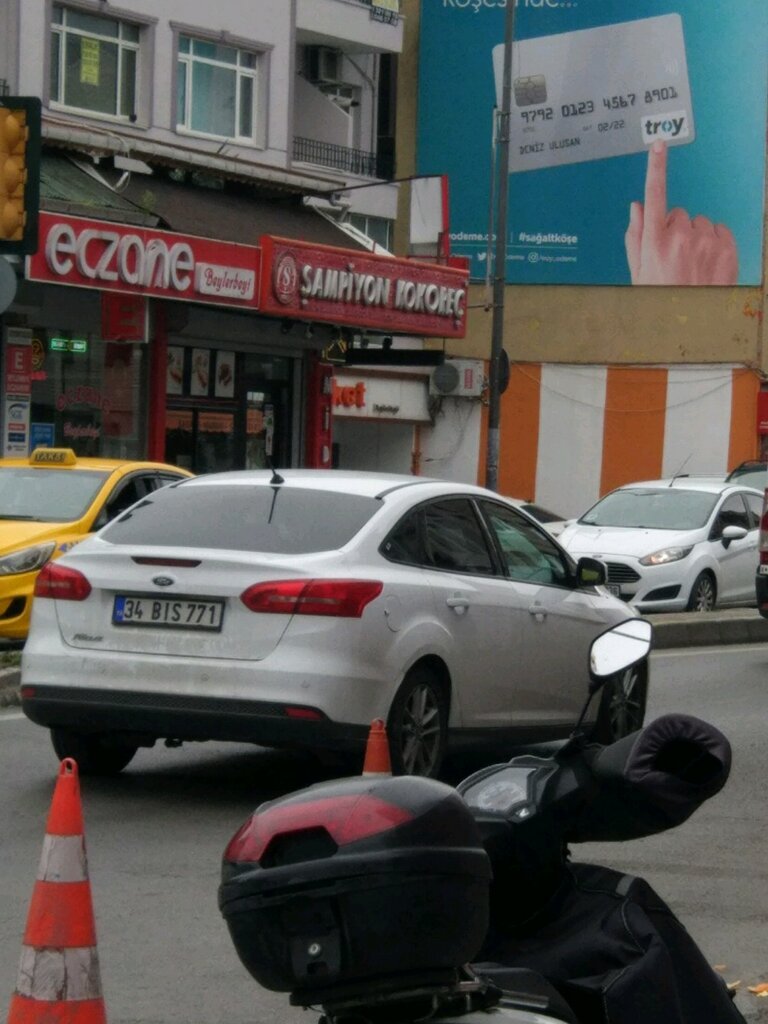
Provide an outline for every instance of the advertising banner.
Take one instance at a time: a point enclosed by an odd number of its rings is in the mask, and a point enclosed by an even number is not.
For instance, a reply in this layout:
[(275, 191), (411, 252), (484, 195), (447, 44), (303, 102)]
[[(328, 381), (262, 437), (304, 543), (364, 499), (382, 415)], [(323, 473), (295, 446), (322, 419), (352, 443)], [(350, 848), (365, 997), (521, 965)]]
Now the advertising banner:
[[(512, 69), (509, 175), (506, 278), (510, 283), (622, 285), (757, 285), (761, 282), (768, 58), (768, 4), (763, 0), (736, 0), (728, 5), (704, 6), (697, 0), (516, 0)], [(472, 279), (485, 279), (494, 247), (492, 176), (495, 111), (501, 105), (506, 0), (423, 0), (421, 8), (419, 83), (418, 174), (448, 174), (451, 192), (451, 252), (469, 257)]]

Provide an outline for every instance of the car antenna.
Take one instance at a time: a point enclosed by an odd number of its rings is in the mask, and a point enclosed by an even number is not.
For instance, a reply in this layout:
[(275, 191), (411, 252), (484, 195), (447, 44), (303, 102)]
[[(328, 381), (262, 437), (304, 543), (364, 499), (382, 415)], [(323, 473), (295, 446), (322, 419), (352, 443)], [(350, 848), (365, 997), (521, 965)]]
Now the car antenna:
[(673, 474), (668, 485), (670, 487), (672, 487), (676, 479), (689, 475), (682, 472), (682, 471), (690, 460), (693, 453), (689, 453), (689, 454), (680, 466), (678, 470)]
[(272, 477), (270, 481), (270, 486), (276, 486), (285, 483), (284, 479), (276, 470), (270, 456), (266, 456), (267, 464), (272, 473)]

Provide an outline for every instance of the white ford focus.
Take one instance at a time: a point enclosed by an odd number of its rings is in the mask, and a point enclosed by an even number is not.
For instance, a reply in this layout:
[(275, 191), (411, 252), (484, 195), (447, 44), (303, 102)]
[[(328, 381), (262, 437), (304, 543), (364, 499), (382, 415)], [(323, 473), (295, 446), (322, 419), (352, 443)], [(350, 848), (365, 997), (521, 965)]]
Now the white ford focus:
[[(122, 770), (139, 748), (157, 741), (234, 740), (275, 746), (362, 753), (371, 720), (387, 720), (394, 770), (436, 775), (447, 746), (460, 741), (484, 743), (563, 736), (574, 726), (587, 693), (589, 646), (598, 634), (635, 614), (603, 588), (604, 567), (590, 558), (577, 565), (539, 524), (499, 496), (482, 488), (416, 477), (334, 471), (284, 470), (276, 473), (240, 471), (196, 477), (147, 496), (97, 534), (41, 572), (34, 599), (31, 629), (22, 659), (22, 706), (29, 719), (50, 729), (56, 754), (77, 758), (82, 772), (107, 773)], [(640, 726), (644, 714), (648, 668), (642, 664), (612, 680), (591, 712), (594, 734), (608, 740)]]

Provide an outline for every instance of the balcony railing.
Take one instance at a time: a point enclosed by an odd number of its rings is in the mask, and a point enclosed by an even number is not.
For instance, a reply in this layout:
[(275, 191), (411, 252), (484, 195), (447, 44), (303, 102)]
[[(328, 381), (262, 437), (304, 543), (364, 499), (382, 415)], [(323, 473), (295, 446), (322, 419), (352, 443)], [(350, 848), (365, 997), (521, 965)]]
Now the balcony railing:
[(360, 176), (387, 180), (393, 176), (393, 163), (391, 153), (379, 154), (296, 136), (293, 147), (293, 160), (331, 168)]

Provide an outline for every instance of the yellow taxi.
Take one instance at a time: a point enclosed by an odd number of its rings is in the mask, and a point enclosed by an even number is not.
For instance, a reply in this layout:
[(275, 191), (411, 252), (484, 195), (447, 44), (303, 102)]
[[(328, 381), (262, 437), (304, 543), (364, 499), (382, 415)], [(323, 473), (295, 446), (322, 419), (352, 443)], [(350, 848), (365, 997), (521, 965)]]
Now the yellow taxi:
[(153, 490), (194, 474), (178, 467), (161, 463), (100, 458), (78, 457), (71, 448), (36, 448), (28, 459), (0, 458), (0, 638), (23, 641), (27, 636), (33, 590), (38, 571), (49, 561), (58, 557)]

